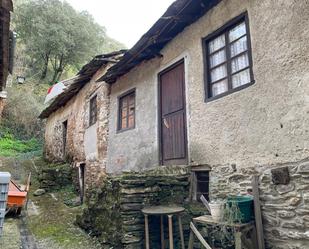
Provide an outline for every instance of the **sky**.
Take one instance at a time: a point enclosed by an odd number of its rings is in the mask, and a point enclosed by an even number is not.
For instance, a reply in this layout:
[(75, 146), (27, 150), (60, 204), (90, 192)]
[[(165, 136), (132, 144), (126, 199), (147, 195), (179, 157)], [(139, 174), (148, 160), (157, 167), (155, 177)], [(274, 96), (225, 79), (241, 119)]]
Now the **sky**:
[(147, 32), (150, 27), (155, 23), (158, 18), (162, 16), (165, 11), (174, 0), (65, 0), (68, 2), (78, 11), (86, 10), (93, 16), (96, 22), (105, 27), (109, 36), (124, 44), (129, 48), (133, 46), (143, 34)]

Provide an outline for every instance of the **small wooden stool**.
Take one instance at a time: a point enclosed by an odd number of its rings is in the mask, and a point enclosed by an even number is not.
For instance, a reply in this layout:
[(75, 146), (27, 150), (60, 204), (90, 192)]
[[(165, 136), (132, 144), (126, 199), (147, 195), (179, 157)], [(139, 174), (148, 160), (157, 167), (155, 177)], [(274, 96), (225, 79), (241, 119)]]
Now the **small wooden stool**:
[(163, 219), (164, 215), (167, 215), (168, 219), (169, 235), (169, 247), (170, 249), (174, 249), (173, 232), (172, 219), (173, 215), (177, 215), (178, 219), (180, 235), (181, 243), (182, 246), (181, 249), (185, 249), (184, 238), (182, 224), (181, 217), (181, 213), (185, 210), (183, 207), (173, 206), (153, 206), (142, 209), (142, 211), (145, 217), (145, 233), (146, 245), (146, 249), (150, 249), (149, 238), (149, 231), (148, 216), (151, 215), (160, 215), (161, 239), (161, 248), (163, 249), (165, 248), (164, 237), (164, 230)]

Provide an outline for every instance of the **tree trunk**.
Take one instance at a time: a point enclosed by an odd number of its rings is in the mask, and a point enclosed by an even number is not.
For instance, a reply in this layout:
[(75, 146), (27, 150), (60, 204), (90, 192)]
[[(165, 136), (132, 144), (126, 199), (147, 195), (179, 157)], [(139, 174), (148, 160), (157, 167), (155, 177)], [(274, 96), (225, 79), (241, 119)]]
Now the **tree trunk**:
[(40, 79), (42, 80), (46, 78), (47, 74), (48, 67), (49, 61), (49, 53), (47, 54), (44, 56), (43, 55), (44, 63), (42, 73)]
[(66, 65), (65, 64), (63, 60), (63, 55), (61, 55), (59, 60), (58, 62), (57, 58), (56, 56), (53, 66), (54, 70), (53, 80), (52, 78), (52, 83), (55, 84), (60, 78)]

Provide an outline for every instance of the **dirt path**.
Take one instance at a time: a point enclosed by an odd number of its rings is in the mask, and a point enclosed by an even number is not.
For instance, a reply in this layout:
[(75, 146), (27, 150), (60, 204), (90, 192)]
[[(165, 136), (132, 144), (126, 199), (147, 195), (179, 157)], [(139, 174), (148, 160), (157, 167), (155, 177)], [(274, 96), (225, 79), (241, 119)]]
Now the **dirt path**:
[[(60, 191), (49, 193), (39, 197), (34, 197), (32, 193), (38, 188), (38, 183), (33, 180), (30, 191), (29, 198), (28, 207), (19, 218), (9, 217), (5, 219), (3, 236), (0, 240), (0, 249), (88, 249), (99, 249), (101, 247), (97, 241), (86, 234), (80, 229), (74, 225), (75, 215), (81, 212), (81, 207), (69, 208), (63, 203), (67, 196), (72, 194), (72, 189), (64, 189)], [(35, 160), (29, 159), (0, 159), (0, 171), (9, 171), (14, 179), (21, 183), (24, 183), (29, 172), (35, 173)]]
[(27, 226), (26, 219), (25, 217), (21, 217), (19, 222), (19, 226), (20, 237), (21, 241), (22, 249), (38, 249), (38, 248), (34, 239), (33, 236), (29, 230)]

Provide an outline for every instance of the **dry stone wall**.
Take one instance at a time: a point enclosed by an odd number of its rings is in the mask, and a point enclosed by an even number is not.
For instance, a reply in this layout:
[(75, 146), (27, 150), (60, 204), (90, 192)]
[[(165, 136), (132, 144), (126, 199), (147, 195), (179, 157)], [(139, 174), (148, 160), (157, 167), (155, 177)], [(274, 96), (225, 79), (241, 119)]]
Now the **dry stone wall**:
[[(96, 82), (96, 80), (104, 74), (108, 67), (103, 67), (98, 70), (89, 83), (88, 83), (69, 101), (62, 107), (48, 117), (46, 126), (44, 154), (47, 161), (56, 162), (68, 161), (77, 167), (81, 164), (85, 164), (85, 183), (87, 190), (90, 186), (98, 184), (101, 179), (105, 174), (107, 151), (108, 118), (109, 112), (109, 98), (110, 86), (103, 82)], [(89, 127), (89, 104), (90, 100), (93, 96), (97, 96), (97, 121), (93, 126)], [(66, 147), (64, 151), (64, 129), (63, 122), (67, 121)], [(94, 147), (90, 157), (85, 148)], [(85, 141), (92, 143), (88, 145)], [(90, 130), (92, 132), (86, 132)]]
[[(262, 212), (266, 246), (267, 248), (278, 249), (304, 249), (309, 248), (309, 158), (298, 162), (272, 165), (262, 165), (254, 167), (239, 168), (235, 165), (214, 166), (210, 176), (210, 188), (211, 198), (223, 198), (228, 194), (246, 194), (251, 187), (251, 179), (254, 174), (259, 175), (260, 198), (262, 207)], [(277, 184), (276, 177), (274, 169), (280, 169), (280, 171), (288, 170), (288, 181), (284, 184)]]
[[(123, 248), (127, 249), (144, 248), (144, 217), (141, 211), (143, 207), (151, 205), (174, 204), (185, 206), (187, 211), (183, 215), (183, 222), (186, 240), (188, 239), (189, 226), (189, 222), (193, 214), (198, 215), (204, 214), (205, 210), (199, 206), (189, 207), (185, 202), (189, 194), (189, 173), (187, 168), (179, 168), (175, 167), (169, 168), (161, 167), (156, 170), (139, 173), (126, 173), (120, 176), (106, 178), (102, 187), (99, 191), (95, 190), (88, 198), (88, 208), (84, 212), (82, 216), (77, 217), (77, 224), (91, 234), (98, 237), (104, 248)], [(159, 248), (160, 242), (159, 221), (159, 217), (149, 216), (150, 228), (150, 234), (151, 248)], [(180, 248), (179, 241), (179, 237), (178, 224), (174, 221), (175, 248)], [(167, 220), (165, 220), (165, 227), (167, 227)], [(165, 234), (166, 240), (169, 236)], [(167, 234), (167, 229), (164, 230)]]

